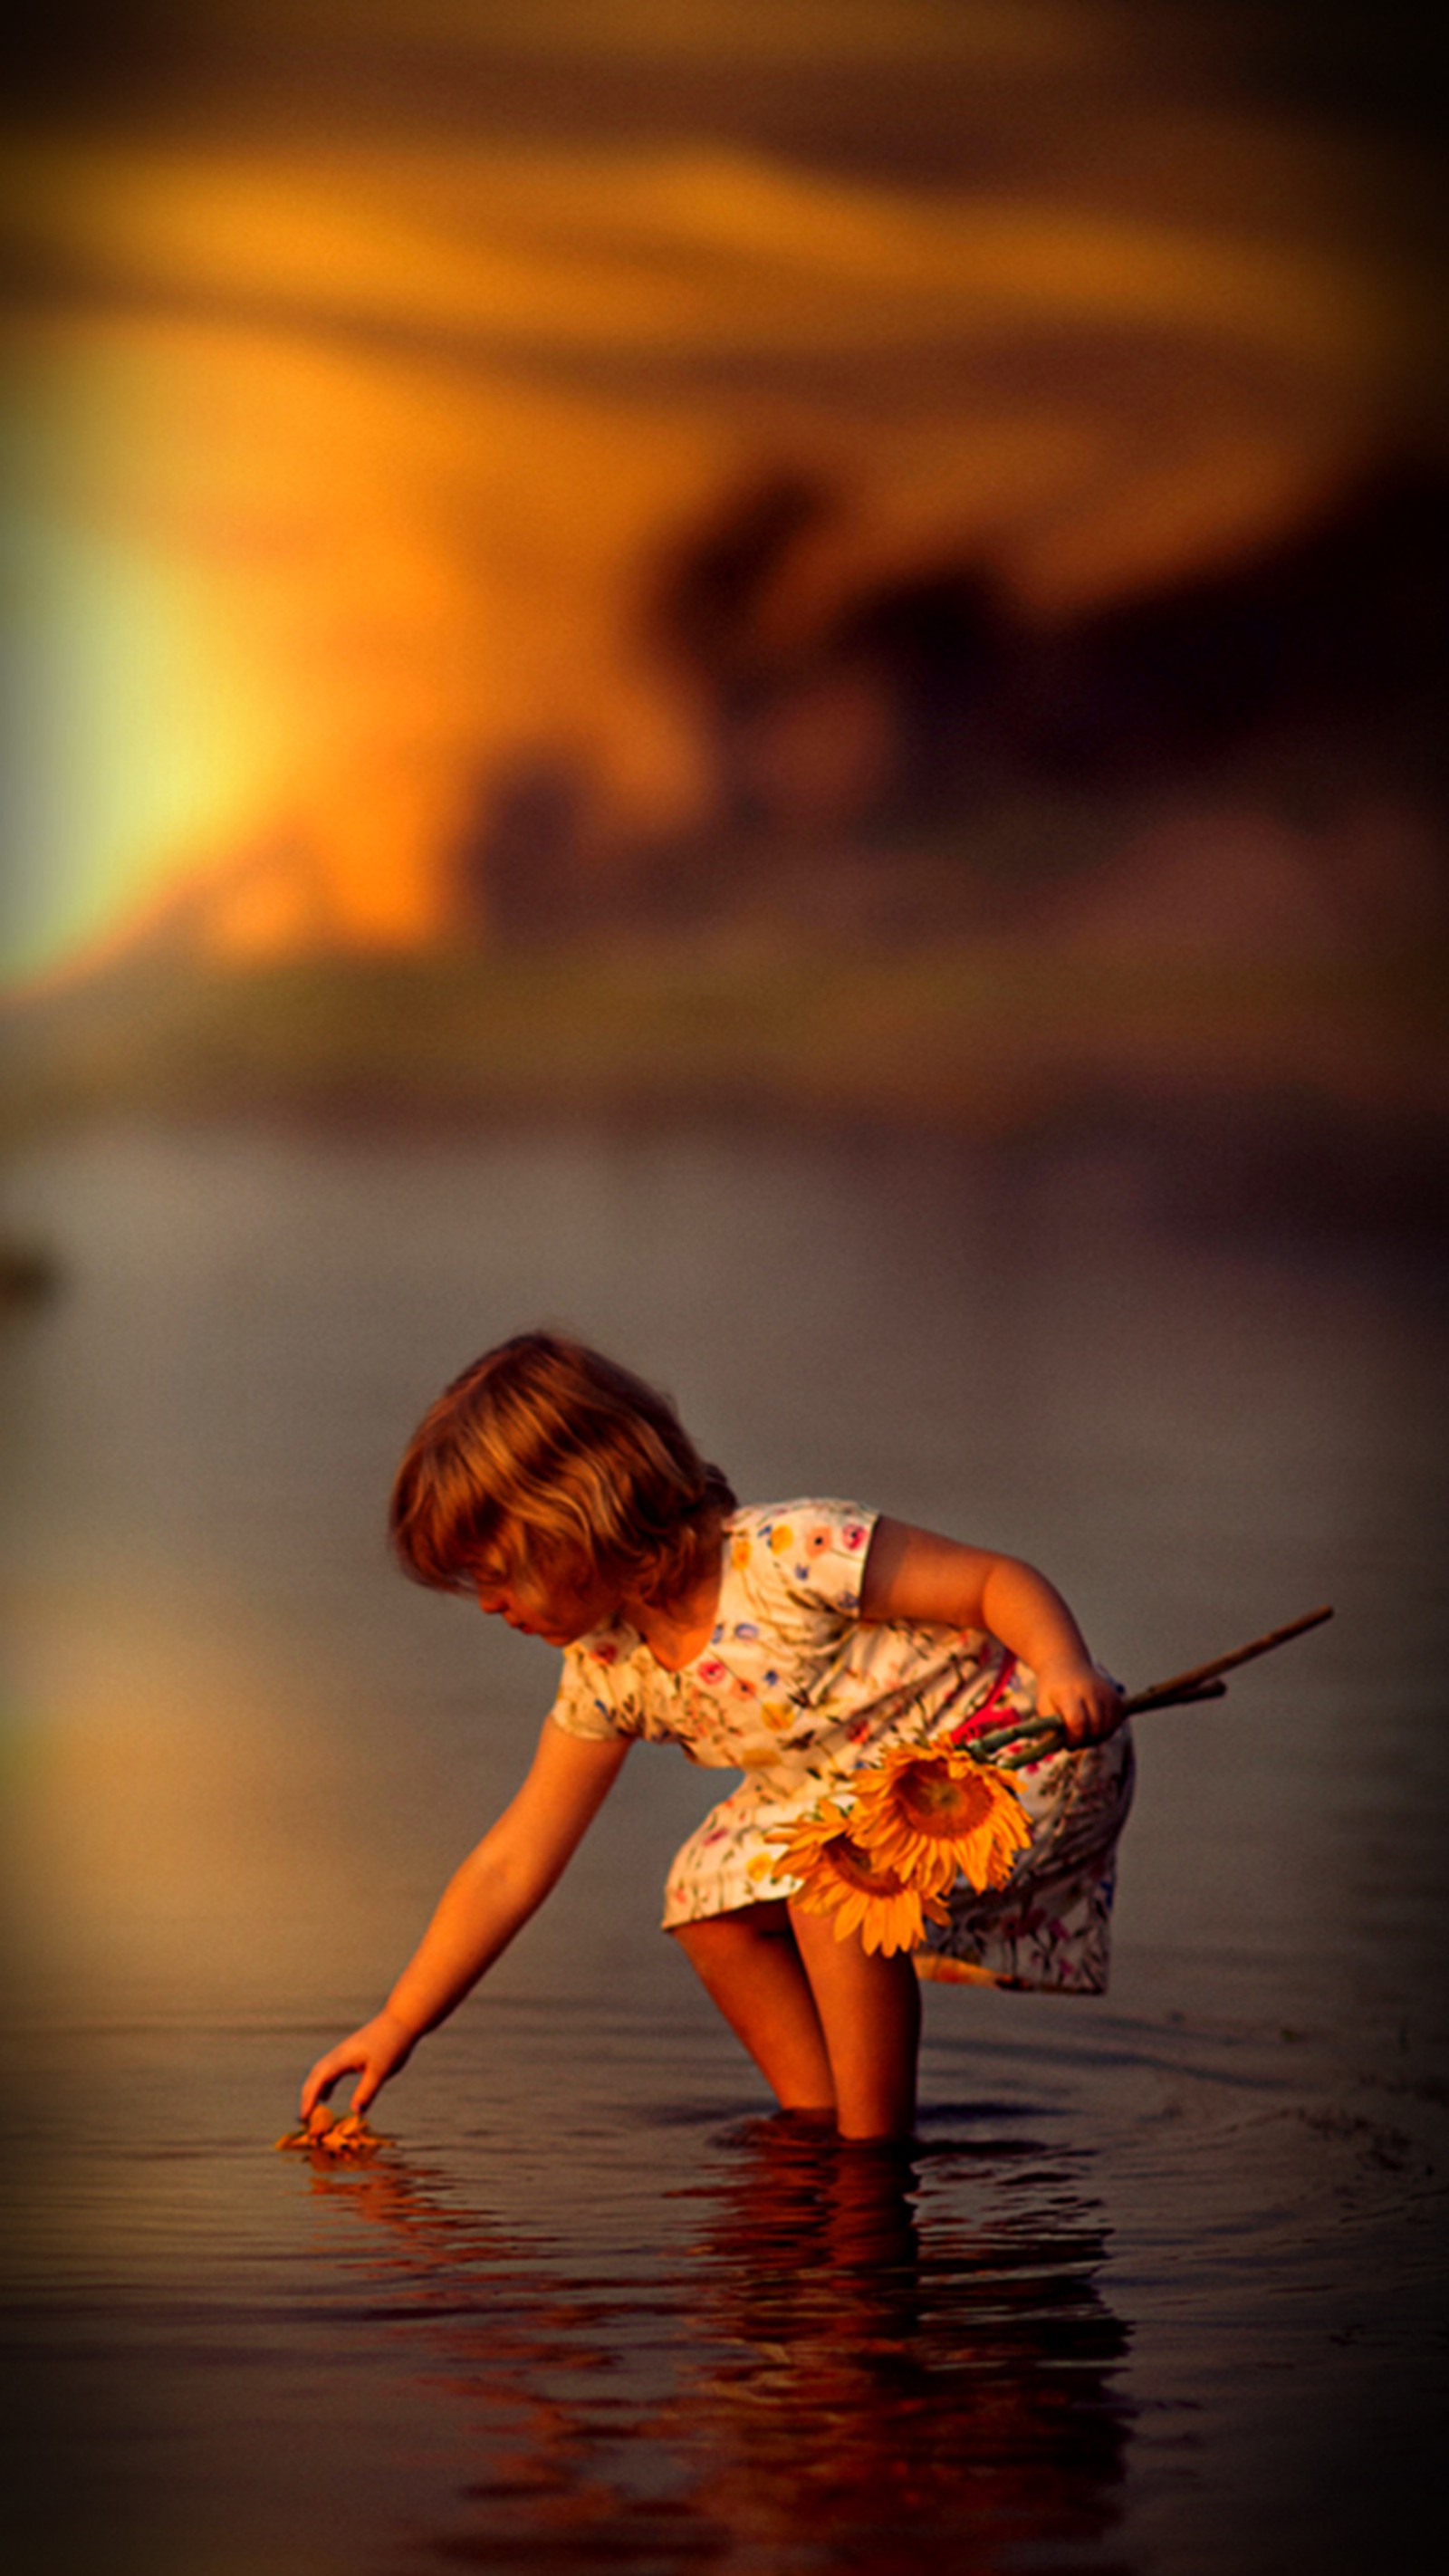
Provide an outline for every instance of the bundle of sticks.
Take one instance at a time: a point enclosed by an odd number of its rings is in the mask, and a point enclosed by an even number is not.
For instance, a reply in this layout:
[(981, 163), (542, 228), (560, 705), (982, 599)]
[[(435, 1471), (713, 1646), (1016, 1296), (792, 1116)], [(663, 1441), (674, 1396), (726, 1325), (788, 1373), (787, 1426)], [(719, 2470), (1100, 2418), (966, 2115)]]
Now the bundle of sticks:
[[(1193, 1704), (1225, 1695), (1224, 1674), (1324, 1622), (1333, 1615), (1331, 1605), (1322, 1606), (1223, 1655), (1151, 1685), (1123, 1700), (1123, 1715), (1134, 1715), (1177, 1705)], [(999, 1727), (971, 1736), (968, 1750), (979, 1760), (1015, 1768), (1065, 1744), (1066, 1732), (1058, 1720), (1044, 1716), (1004, 1721)]]

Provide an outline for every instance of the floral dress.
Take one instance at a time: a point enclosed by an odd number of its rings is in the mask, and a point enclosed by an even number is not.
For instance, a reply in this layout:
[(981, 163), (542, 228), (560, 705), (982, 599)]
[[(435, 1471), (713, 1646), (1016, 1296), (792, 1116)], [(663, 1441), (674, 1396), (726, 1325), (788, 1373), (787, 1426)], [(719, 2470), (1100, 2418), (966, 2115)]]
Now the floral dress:
[[(860, 1621), (861, 1579), (875, 1515), (840, 1501), (804, 1500), (739, 1510), (725, 1524), (718, 1618), (707, 1646), (678, 1672), (660, 1665), (635, 1629), (622, 1622), (593, 1632), (568, 1649), (552, 1721), (574, 1736), (676, 1743), (697, 1764), (746, 1774), (675, 1855), (665, 1886), (664, 1929), (795, 1893), (800, 1880), (782, 1872), (778, 1837), (826, 1797), (849, 1797), (852, 1776), (897, 1746), (933, 1743), (1035, 1711), (1034, 1676), (988, 1633), (927, 1625)], [(981, 1894), (960, 1877), (948, 1895), (949, 1924), (929, 1926), (916, 1966), (924, 1976), (1087, 1994), (1106, 1988), (1116, 1844), (1130, 1804), (1134, 1763), (1127, 1728), (1104, 1743), (1038, 1758), (1014, 1773), (1031, 1833), (1004, 1886)]]

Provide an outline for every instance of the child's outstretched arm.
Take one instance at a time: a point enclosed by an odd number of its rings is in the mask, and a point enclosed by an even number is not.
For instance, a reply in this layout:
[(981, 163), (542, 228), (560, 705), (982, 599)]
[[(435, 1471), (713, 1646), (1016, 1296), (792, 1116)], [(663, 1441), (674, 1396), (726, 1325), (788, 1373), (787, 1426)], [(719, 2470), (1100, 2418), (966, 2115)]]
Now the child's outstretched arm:
[(917, 1622), (985, 1631), (998, 1639), (1036, 1674), (1038, 1706), (1044, 1714), (1060, 1718), (1072, 1743), (1090, 1743), (1111, 1734), (1122, 1721), (1121, 1692), (1095, 1664), (1069, 1607), (1043, 1575), (1020, 1560), (972, 1547), (884, 1517), (876, 1523), (863, 1574), (860, 1616), (866, 1620)]
[(417, 1950), (378, 2014), (316, 2062), (301, 2089), (303, 2123), (345, 2073), (358, 2072), (350, 2109), (363, 2112), (386, 2080), (402, 2067), (420, 2037), (443, 2020), (474, 1986), (553, 1887), (611, 1787), (628, 1750), (628, 1739), (596, 1740), (573, 1737), (546, 1720), (535, 1759), (518, 1794), (450, 1879)]

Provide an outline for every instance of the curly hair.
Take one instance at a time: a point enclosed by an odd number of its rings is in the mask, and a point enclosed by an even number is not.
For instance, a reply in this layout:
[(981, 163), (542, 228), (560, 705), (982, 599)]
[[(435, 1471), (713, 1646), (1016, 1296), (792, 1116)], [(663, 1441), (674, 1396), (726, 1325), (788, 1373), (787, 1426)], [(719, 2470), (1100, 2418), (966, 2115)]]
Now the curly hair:
[(418, 1425), (397, 1472), (388, 1516), (392, 1549), (406, 1574), (430, 1588), (466, 1592), (483, 1576), (503, 1575), (525, 1562), (568, 1579), (601, 1577), (645, 1601), (666, 1603), (684, 1596), (698, 1575), (736, 1498), (721, 1470), (701, 1459), (669, 1399), (625, 1368), (566, 1335), (535, 1330), (519, 1334), (483, 1355), (451, 1382)]

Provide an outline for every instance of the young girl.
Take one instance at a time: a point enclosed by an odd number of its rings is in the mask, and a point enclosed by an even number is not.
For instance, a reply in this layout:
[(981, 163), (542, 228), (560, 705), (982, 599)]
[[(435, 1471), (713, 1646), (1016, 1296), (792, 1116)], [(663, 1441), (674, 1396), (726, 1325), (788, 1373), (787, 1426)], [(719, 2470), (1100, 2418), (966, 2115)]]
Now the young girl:
[[(693, 1761), (746, 1774), (685, 1845), (668, 1873), (664, 1920), (784, 2108), (833, 2119), (845, 2139), (903, 2136), (914, 2124), (920, 1974), (1080, 1993), (1104, 1989), (1115, 1848), (1131, 1797), (1132, 1757), (1117, 1686), (1095, 1666), (1066, 1603), (1030, 1566), (842, 1503), (810, 1500), (740, 1510), (721, 1471), (701, 1460), (667, 1400), (621, 1367), (563, 1336), (528, 1332), (486, 1354), (444, 1391), (411, 1440), (393, 1490), (390, 1531), (404, 1570), (433, 1588), (474, 1593), (482, 1610), (565, 1651), (559, 1690), (520, 1792), (451, 1879), (420, 1945), (380, 2012), (313, 2066), (301, 2095), (304, 2122), (348, 2071), (357, 2113), (474, 1986), (555, 1884), (638, 1738), (678, 1743)], [(903, 1747), (938, 1748), (1035, 1713), (1059, 1718), (1070, 1744), (1017, 1771), (1016, 1852), (1003, 1883), (979, 1894), (960, 1877), (933, 1910), (923, 1949), (874, 1945), (810, 1903), (782, 1848), (807, 1819), (849, 1816), (855, 1782)]]

